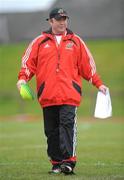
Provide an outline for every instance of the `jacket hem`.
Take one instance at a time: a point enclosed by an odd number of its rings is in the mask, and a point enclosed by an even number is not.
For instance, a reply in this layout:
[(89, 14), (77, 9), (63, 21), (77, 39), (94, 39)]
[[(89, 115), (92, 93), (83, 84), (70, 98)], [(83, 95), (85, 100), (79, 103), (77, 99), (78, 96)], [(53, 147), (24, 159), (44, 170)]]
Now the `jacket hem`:
[(80, 105), (80, 101), (79, 103), (71, 103), (65, 102), (59, 103), (61, 102), (57, 103), (50, 103), (44, 104), (40, 104), (42, 108), (52, 106), (67, 105), (78, 106)]

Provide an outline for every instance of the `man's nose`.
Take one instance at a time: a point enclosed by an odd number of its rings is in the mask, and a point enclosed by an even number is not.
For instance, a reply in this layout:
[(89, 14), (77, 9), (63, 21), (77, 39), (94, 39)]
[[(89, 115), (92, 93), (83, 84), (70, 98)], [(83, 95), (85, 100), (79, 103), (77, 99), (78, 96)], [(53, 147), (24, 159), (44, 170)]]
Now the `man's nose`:
[(61, 24), (65, 24), (65, 20), (61, 19), (60, 22)]

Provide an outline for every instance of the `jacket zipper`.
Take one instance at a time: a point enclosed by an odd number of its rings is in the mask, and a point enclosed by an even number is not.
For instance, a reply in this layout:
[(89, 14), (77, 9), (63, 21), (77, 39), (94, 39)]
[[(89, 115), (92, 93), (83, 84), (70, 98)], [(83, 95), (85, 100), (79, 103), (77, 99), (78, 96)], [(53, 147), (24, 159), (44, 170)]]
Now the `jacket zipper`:
[(60, 69), (60, 54), (59, 45), (58, 48), (58, 59), (56, 71), (58, 73)]
[[(59, 70), (60, 70), (60, 44), (59, 45), (55, 36), (55, 41), (56, 41), (56, 49), (57, 49), (57, 53), (58, 53), (58, 62), (57, 62), (56, 72), (59, 73)], [(62, 40), (62, 39), (61, 39)], [(61, 42), (60, 42), (61, 43)]]

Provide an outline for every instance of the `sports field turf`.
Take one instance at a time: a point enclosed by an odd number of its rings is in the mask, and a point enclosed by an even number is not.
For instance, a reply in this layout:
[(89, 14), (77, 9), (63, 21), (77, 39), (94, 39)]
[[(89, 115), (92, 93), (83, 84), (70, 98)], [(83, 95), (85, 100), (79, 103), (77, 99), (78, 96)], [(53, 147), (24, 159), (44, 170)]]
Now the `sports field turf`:
[[(49, 175), (48, 172), (51, 168), (46, 152), (46, 139), (43, 132), (43, 121), (35, 121), (29, 122), (8, 120), (4, 120), (0, 121), (0, 180), (13, 180), (17, 179), (24, 180), (66, 180), (64, 179), (71, 180), (124, 180), (124, 124), (122, 119), (99, 120), (91, 119), (92, 120), (86, 119), (79, 119), (78, 122), (78, 143), (77, 150), (78, 162), (75, 170), (76, 174), (72, 176), (58, 175)], [(22, 120), (22, 118), (19, 119)]]

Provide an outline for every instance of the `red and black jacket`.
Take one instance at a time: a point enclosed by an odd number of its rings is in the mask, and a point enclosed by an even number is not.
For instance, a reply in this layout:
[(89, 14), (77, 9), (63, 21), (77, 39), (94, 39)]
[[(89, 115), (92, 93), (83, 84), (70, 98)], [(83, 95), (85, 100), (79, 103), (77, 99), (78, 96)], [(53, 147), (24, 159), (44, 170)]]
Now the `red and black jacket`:
[(92, 56), (90, 52), (81, 38), (68, 29), (66, 35), (63, 35), (61, 41), (60, 45), (57, 45), (55, 38), (51, 30), (44, 32), (30, 43), (22, 58), (22, 66), (18, 78), (28, 81), (31, 79), (33, 75), (36, 75), (37, 87), (38, 100), (42, 107), (45, 107), (55, 105), (67, 104), (72, 105), (79, 106), (81, 100), (81, 96), (82, 88), (81, 78), (83, 78), (90, 82), (98, 88), (98, 87), (103, 84), (96, 72), (95, 64)]

